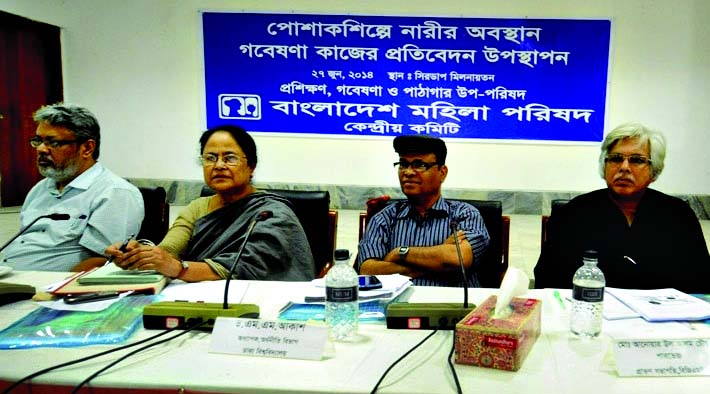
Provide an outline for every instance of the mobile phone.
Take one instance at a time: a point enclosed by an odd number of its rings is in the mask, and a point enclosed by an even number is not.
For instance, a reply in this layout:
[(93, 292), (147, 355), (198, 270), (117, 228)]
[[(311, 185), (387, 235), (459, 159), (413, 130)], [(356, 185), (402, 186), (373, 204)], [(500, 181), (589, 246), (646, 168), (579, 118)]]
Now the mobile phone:
[(376, 276), (372, 275), (360, 275), (359, 278), (359, 290), (364, 291), (382, 288), (382, 284), (380, 280)]
[(109, 299), (118, 297), (120, 294), (120, 292), (114, 291), (109, 291), (107, 292), (84, 293), (82, 294), (69, 294), (64, 298), (64, 302), (68, 304), (77, 304)]

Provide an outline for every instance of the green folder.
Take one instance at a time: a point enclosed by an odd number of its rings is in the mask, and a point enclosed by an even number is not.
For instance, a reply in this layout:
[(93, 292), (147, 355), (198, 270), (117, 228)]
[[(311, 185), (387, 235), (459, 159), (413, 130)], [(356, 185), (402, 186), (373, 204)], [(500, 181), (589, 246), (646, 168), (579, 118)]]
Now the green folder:
[(112, 263), (109, 263), (77, 279), (77, 282), (82, 285), (126, 284), (133, 284), (154, 283), (163, 279), (164, 275), (152, 270), (125, 270)]

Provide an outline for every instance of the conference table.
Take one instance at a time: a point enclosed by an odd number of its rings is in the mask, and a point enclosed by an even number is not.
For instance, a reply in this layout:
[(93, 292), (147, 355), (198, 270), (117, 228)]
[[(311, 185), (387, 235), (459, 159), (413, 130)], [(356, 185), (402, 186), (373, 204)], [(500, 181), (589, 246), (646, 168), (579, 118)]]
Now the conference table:
[[(182, 393), (205, 392), (252, 393), (369, 393), (388, 366), (432, 331), (420, 330), (390, 330), (382, 323), (360, 324), (357, 340), (349, 342), (327, 342), (323, 359), (315, 361), (209, 353), (211, 333), (193, 332), (130, 357), (92, 380), (84, 392), (101, 393), (126, 392)], [(708, 392), (710, 377), (620, 377), (610, 363), (609, 336), (604, 333), (593, 341), (572, 338), (568, 332), (569, 307), (565, 308), (553, 297), (549, 289), (529, 290), (524, 296), (542, 300), (542, 332), (520, 369), (515, 372), (454, 364), (463, 393), (605, 393), (691, 393)], [(377, 393), (456, 393), (456, 386), (447, 362), (453, 339), (453, 331), (439, 331), (395, 367), (382, 382)], [(0, 350), (0, 389), (29, 374), (44, 368), (106, 350), (120, 345), (97, 345), (67, 348), (48, 347), (20, 350)], [(67, 392), (89, 375), (131, 350), (125, 350), (41, 375), (15, 391), (20, 393)], [(277, 319), (279, 311), (294, 295), (306, 292), (309, 282), (288, 282), (248, 281), (242, 302), (259, 304), (262, 319)], [(413, 287), (406, 291), (410, 302), (456, 302), (462, 299), (462, 288)], [(1, 281), (35, 285), (38, 289), (65, 277), (67, 273), (16, 271)], [(38, 307), (33, 301), (26, 300), (0, 307), (0, 330)], [(477, 304), (496, 292), (496, 289), (470, 289), (469, 300)], [(127, 343), (146, 338), (158, 332), (140, 328), (128, 339)], [(603, 329), (611, 328), (605, 320)]]

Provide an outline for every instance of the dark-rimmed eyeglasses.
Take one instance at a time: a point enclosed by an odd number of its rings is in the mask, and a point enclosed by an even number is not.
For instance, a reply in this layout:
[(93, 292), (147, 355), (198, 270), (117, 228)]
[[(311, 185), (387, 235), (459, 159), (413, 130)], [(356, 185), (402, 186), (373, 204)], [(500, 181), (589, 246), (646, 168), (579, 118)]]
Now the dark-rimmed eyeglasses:
[(201, 156), (200, 155), (199, 159), (203, 166), (214, 166), (221, 159), (224, 164), (230, 166), (236, 166), (240, 163), (241, 159), (246, 158), (233, 154), (228, 154), (220, 156), (213, 154), (205, 154)]
[(624, 161), (628, 161), (629, 165), (636, 167), (641, 167), (650, 164), (651, 162), (650, 158), (642, 155), (632, 154), (634, 155), (612, 154), (606, 155), (605, 162), (612, 165), (617, 166), (623, 165)]
[(79, 144), (85, 141), (77, 139), (69, 140), (43, 139), (39, 137), (34, 137), (29, 140), (30, 145), (34, 148), (38, 148), (43, 144), (50, 148), (56, 148), (67, 145), (74, 144)]
[(405, 160), (401, 160), (393, 163), (394, 167), (399, 171), (403, 171), (408, 168), (412, 168), (415, 172), (424, 172), (439, 163), (433, 162), (427, 162), (420, 160), (415, 160), (411, 162)]

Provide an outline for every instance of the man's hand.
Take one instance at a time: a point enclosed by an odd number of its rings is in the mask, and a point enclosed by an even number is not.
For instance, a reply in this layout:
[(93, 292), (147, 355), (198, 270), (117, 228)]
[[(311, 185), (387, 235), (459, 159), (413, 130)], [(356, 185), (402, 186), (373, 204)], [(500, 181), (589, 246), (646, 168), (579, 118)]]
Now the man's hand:
[(458, 230), (455, 238), (453, 234), (446, 239), (443, 244), (446, 244), (455, 245), (455, 241), (459, 243), (459, 245), (462, 245), (464, 241), (468, 241), (465, 234), (462, 230)]

